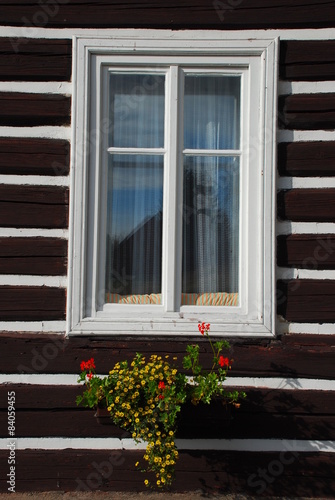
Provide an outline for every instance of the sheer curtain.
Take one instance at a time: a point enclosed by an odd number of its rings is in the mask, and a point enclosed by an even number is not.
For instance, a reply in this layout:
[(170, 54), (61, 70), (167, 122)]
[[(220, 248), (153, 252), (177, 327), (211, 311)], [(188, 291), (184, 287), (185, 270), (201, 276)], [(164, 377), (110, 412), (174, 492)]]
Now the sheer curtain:
[[(110, 78), (110, 123), (109, 146), (115, 150), (109, 150), (107, 213), (106, 261), (106, 302), (120, 302), (124, 296), (161, 294), (162, 253), (163, 164), (163, 155), (136, 151), (136, 148), (160, 148), (164, 146), (164, 76), (128, 73), (111, 73)], [(132, 152), (120, 151), (121, 148), (133, 148)]]
[[(240, 78), (235, 76), (203, 75), (189, 75), (185, 77), (184, 108), (184, 149), (190, 150), (184, 156), (184, 196), (183, 205), (184, 209), (183, 230), (183, 265), (182, 288), (183, 294), (238, 293), (239, 271), (239, 156), (223, 151), (240, 149)], [(220, 155), (214, 153), (220, 149)], [(202, 154), (196, 153), (201, 148)]]

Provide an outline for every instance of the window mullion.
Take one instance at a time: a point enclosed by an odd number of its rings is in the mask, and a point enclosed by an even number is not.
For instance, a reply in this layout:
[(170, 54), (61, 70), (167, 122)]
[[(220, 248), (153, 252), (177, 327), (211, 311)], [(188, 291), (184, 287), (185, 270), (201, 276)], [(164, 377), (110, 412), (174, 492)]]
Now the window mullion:
[(166, 123), (165, 142), (167, 150), (165, 168), (165, 222), (163, 240), (163, 284), (165, 312), (172, 312), (176, 310), (176, 281), (178, 281), (180, 273), (177, 258), (177, 238), (179, 225), (177, 223), (178, 215), (177, 211), (178, 201), (178, 157), (179, 155), (178, 146), (178, 66), (173, 65), (170, 69), (168, 76), (166, 107)]

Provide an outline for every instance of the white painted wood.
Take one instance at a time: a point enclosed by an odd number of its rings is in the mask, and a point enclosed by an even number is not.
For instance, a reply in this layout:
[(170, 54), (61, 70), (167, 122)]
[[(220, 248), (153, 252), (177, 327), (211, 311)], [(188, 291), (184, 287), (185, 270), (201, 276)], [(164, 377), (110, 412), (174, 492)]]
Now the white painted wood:
[[(74, 35), (89, 36), (94, 37), (103, 36), (112, 38), (116, 36), (121, 37), (128, 38), (135, 35), (141, 38), (154, 38), (157, 36), (164, 38), (182, 39), (188, 36), (184, 31), (171, 30), (136, 29), (124, 29), (68, 28), (40, 28), (32, 26), (14, 27), (4, 26), (0, 26), (1, 35), (5, 37), (13, 37), (13, 45), (17, 42), (15, 38), (18, 37), (50, 39), (71, 39)], [(281, 40), (329, 40), (334, 39), (334, 28), (325, 28), (323, 29), (278, 29), (231, 31), (219, 30), (221, 31), (209, 30), (194, 30), (195, 36), (201, 35), (209, 38), (213, 36), (218, 38), (231, 39), (240, 38), (241, 34), (247, 38), (251, 39), (258, 38), (275, 38), (280, 37)]]
[(0, 237), (47, 237), (45, 238), (53, 237), (67, 239), (68, 237), (68, 229), (46, 229), (40, 228), (42, 229), (30, 228), (0, 228)]
[[(112, 39), (74, 37), (74, 83), (74, 91), (72, 167), (70, 225), (71, 244), (69, 258), (74, 257), (69, 268), (70, 275), (68, 295), (69, 333), (76, 334), (124, 332), (131, 333), (171, 333), (171, 328), (182, 334), (197, 334), (197, 321), (211, 321), (213, 335), (228, 334), (274, 335), (274, 196), (276, 96), (278, 40), (247, 40), (243, 34), (239, 40), (223, 40), (217, 33), (211, 38), (208, 33), (198, 38), (192, 33), (183, 32), (182, 37), (155, 38), (137, 38), (137, 32), (131, 32), (129, 39), (116, 36)], [(241, 208), (241, 301), (239, 307), (203, 307), (179, 306), (180, 291), (177, 287), (176, 271), (181, 271), (181, 253), (175, 249), (181, 245), (181, 219), (178, 211), (177, 184), (180, 198), (181, 176), (177, 181), (178, 135), (173, 127), (178, 119), (177, 96), (170, 77), (167, 96), (170, 135), (167, 139), (169, 147), (165, 176), (165, 197), (163, 291), (164, 314), (159, 306), (143, 306), (107, 304), (101, 309), (96, 293), (102, 291), (97, 272), (98, 241), (103, 241), (99, 232), (100, 207), (101, 152), (96, 146), (101, 140), (89, 141), (89, 129), (100, 131), (100, 67), (128, 67), (145, 63), (145, 69), (167, 67), (170, 75), (183, 71), (190, 72), (195, 67), (211, 68), (211, 72), (232, 72), (243, 75), (242, 155)], [(176, 285), (171, 286), (172, 280), (176, 280)], [(120, 152), (114, 148), (108, 152)]]
[(207, 156), (241, 156), (242, 152), (241, 150), (215, 150), (207, 149), (209, 150), (195, 149), (184, 149), (183, 152), (184, 155), (188, 155)]
[(277, 186), (278, 190), (283, 189), (306, 188), (304, 189), (317, 188), (315, 189), (334, 188), (335, 186), (335, 177), (279, 177), (277, 182)]
[[(335, 270), (328, 270), (306, 269), (301, 269), (277, 267), (277, 279), (313, 279), (324, 280), (331, 279), (331, 280), (335, 279)], [(308, 264), (312, 266), (314, 262), (316, 265), (317, 261), (311, 254), (310, 259), (306, 259)], [(322, 254), (325, 254), (324, 250)]]
[[(293, 390), (328, 391), (335, 391), (335, 385), (333, 380), (307, 379), (300, 378), (260, 377), (230, 377), (228, 376), (224, 385), (229, 387), (271, 389), (276, 390)], [(78, 375), (68, 374), (52, 374), (38, 373), (33, 367), (33, 361), (35, 354), (32, 353), (31, 364), (27, 363), (18, 364), (23, 373), (21, 374), (0, 374), (0, 384), (21, 384), (40, 385), (77, 386)], [(62, 351), (60, 346), (64, 345), (59, 341), (50, 340), (50, 345), (55, 346), (55, 355), (61, 355)], [(79, 363), (78, 365), (78, 374), (79, 372)], [(101, 377), (106, 374), (100, 374)]]
[(164, 164), (163, 227), (163, 236), (162, 247), (163, 251), (162, 280), (162, 288), (164, 308), (164, 312), (171, 312), (176, 310), (177, 301), (181, 291), (179, 281), (177, 286), (176, 281), (177, 277), (181, 271), (180, 253), (181, 237), (181, 226), (178, 219), (181, 215), (177, 208), (181, 206), (182, 194), (181, 190), (182, 182), (182, 166), (180, 151), (180, 135), (178, 136), (179, 111), (178, 106), (181, 91), (179, 83), (179, 68), (175, 65), (171, 65), (166, 76), (166, 83), (168, 91), (166, 95), (165, 110), (165, 135), (164, 140), (167, 151)]
[(66, 329), (66, 321), (38, 321), (34, 322), (24, 321), (10, 321), (6, 322), (1, 320), (0, 325), (0, 330), (2, 333), (11, 332), (30, 332), (38, 334), (41, 333), (60, 333), (63, 335)]
[(0, 137), (28, 138), (36, 138), (59, 139), (70, 140), (71, 136), (71, 127), (67, 126), (46, 126), (24, 127), (12, 127), (0, 126)]
[(330, 234), (335, 233), (335, 223), (304, 222), (281, 221), (277, 221), (276, 225), (276, 229), (277, 235), (284, 234), (284, 235), (293, 234)]
[(334, 82), (332, 81), (309, 82), (291, 81), (279, 81), (279, 89), (278, 91), (279, 95), (289, 95), (304, 94), (327, 93), (334, 93)]
[(46, 276), (24, 275), (0, 275), (0, 285), (2, 286), (6, 285), (13, 286), (40, 286), (53, 287), (66, 288), (67, 284), (67, 276)]
[(69, 187), (69, 177), (61, 176), (55, 176), (33, 175), (14, 175), (0, 174), (0, 184), (17, 185), (25, 185), (48, 186), (54, 186)]
[[(335, 453), (335, 441), (309, 440), (266, 439), (177, 439), (175, 440), (178, 450), (215, 450), (238, 451), (271, 452), (283, 452), (306, 453), (310, 452), (329, 453)], [(74, 449), (83, 450), (87, 449), (94, 450), (146, 450), (146, 442), (136, 443), (133, 439), (129, 438), (117, 439), (119, 438), (73, 438), (57, 437), (49, 438), (18, 438), (0, 438), (0, 450), (8, 450), (8, 442), (15, 442), (15, 450), (57, 450)]]
[(335, 141), (335, 131), (331, 130), (330, 131), (320, 130), (278, 130), (278, 143), (285, 142), (294, 142), (315, 141)]
[[(297, 334), (310, 334), (331, 335), (335, 335), (335, 324), (326, 323), (320, 324), (296, 323), (289, 323), (287, 329), (288, 333)], [(333, 380), (332, 385), (335, 386), (334, 382)]]

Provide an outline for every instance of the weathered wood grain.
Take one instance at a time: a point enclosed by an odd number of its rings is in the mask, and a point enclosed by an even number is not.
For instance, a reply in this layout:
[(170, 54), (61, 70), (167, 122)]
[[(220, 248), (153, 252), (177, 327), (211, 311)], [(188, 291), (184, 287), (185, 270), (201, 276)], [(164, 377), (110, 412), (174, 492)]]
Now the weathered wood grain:
[(14, 138), (0, 138), (0, 174), (25, 175), (67, 176), (69, 172), (70, 152), (70, 145), (68, 141), (57, 139)]
[(280, 78), (287, 80), (312, 81), (335, 80), (335, 40), (329, 40), (316, 41), (308, 40), (300, 41), (294, 40), (280, 42)]
[(68, 224), (68, 212), (69, 194), (67, 188), (55, 186), (34, 186), (0, 185), (0, 226), (5, 227), (22, 227), (61, 228), (67, 228)]
[(335, 141), (309, 141), (311, 142), (278, 143), (278, 170), (280, 175), (287, 176), (335, 176)]
[(335, 269), (335, 236), (331, 234), (295, 234), (291, 235), (282, 235), (277, 238), (277, 264), (280, 266), (289, 266), (307, 269)]
[(4, 274), (55, 275), (65, 275), (67, 270), (67, 240), (54, 238), (4, 238), (0, 237), (0, 273)]
[[(239, 418), (241, 414), (255, 414), (264, 413), (274, 415), (304, 415), (309, 416), (326, 415), (331, 416), (335, 414), (335, 399), (332, 391), (313, 391), (301, 389), (299, 385), (294, 386), (294, 381), (290, 381), (277, 389), (245, 387), (238, 388), (247, 392), (247, 398), (242, 400), (241, 408), (233, 410), (233, 419)], [(87, 413), (92, 417), (95, 411), (76, 406), (76, 397), (82, 393), (84, 389), (83, 384), (71, 385), (37, 385), (20, 383), (0, 385), (0, 412), (7, 409), (7, 391), (15, 391), (15, 407), (18, 412), (35, 410), (55, 412), (60, 411), (71, 411), (75, 410), (79, 413)], [(229, 378), (225, 383), (226, 389), (230, 391)], [(253, 433), (259, 431), (248, 429)], [(75, 429), (77, 433), (83, 431)], [(49, 354), (53, 353), (50, 348)], [(95, 427), (105, 427), (100, 425)], [(209, 407), (204, 405), (205, 409)], [(193, 404), (190, 408), (194, 408)]]
[(60, 1), (55, 4), (47, 4), (37, 5), (23, 0), (19, 0), (14, 3), (7, 1), (3, 2), (0, 17), (1, 25), (56, 27), (108, 28), (115, 27), (190, 28), (243, 29), (252, 28), (311, 28), (332, 27), (334, 23), (335, 2), (331, 0), (320, 2), (313, 0), (296, 0), (293, 4), (283, 0), (248, 0), (248, 2), (237, 0), (218, 1), (206, 0), (172, 0), (164, 5), (158, 0), (139, 2), (135, 0), (131, 0), (121, 3), (115, 0), (100, 0), (98, 9), (94, 0), (83, 0)]
[(326, 130), (334, 128), (335, 118), (335, 93), (327, 93), (325, 94), (302, 94), (283, 96), (279, 96), (279, 124), (281, 128), (290, 129), (307, 130), (322, 129)]
[(65, 319), (65, 313), (66, 293), (64, 289), (51, 287), (23, 286), (0, 286), (0, 321), (26, 321), (61, 320)]
[[(151, 354), (169, 354), (178, 358), (177, 365), (182, 370), (182, 361), (187, 344), (194, 342), (194, 337), (181, 339), (177, 337), (122, 336), (110, 338), (88, 337), (72, 337), (68, 339), (58, 335), (30, 334), (1, 333), (2, 362), (0, 368), (0, 373), (78, 373), (81, 361), (94, 356), (99, 373), (107, 373), (116, 362), (123, 360), (131, 361), (138, 351), (147, 357)], [(231, 347), (230, 356), (235, 360), (229, 376), (239, 376), (331, 379), (335, 377), (334, 351), (334, 336), (328, 335), (287, 335), (274, 339), (244, 339), (230, 338)], [(207, 344), (197, 338), (200, 345), (201, 362), (204, 367), (212, 368), (212, 354)], [(278, 301), (284, 305), (287, 295), (278, 296)]]
[(278, 197), (278, 214), (281, 219), (286, 219), (299, 222), (335, 222), (335, 189), (331, 188), (327, 189), (305, 189), (293, 189), (279, 192)]
[[(242, 400), (240, 409), (231, 408), (231, 413), (225, 416), (225, 408), (218, 401), (210, 405), (200, 405), (196, 407), (190, 403), (183, 407), (179, 417), (178, 430), (178, 438), (201, 439), (220, 438), (259, 439), (314, 439), (333, 440), (335, 435), (334, 397), (331, 391), (302, 391), (297, 388), (296, 390), (268, 390), (246, 389), (247, 398)], [(119, 437), (126, 433), (113, 425), (100, 425), (94, 415), (95, 411), (75, 406), (76, 395), (82, 392), (82, 387), (54, 386), (26, 386), (6, 385), (6, 391), (15, 391), (16, 399), (16, 414), (15, 433), (16, 437), (109, 437)], [(7, 438), (6, 411), (7, 392), (0, 390), (3, 396), (2, 411), (0, 411), (0, 437)]]
[(287, 321), (313, 323), (335, 323), (335, 280), (327, 280), (297, 279), (288, 281), (279, 281), (277, 284), (278, 290), (278, 313), (282, 315)]
[[(333, 454), (317, 452), (305, 453), (297, 452), (293, 449), (281, 454), (277, 452), (195, 451), (180, 450), (179, 459), (176, 466), (176, 478), (170, 493), (201, 490), (206, 495), (222, 493), (243, 493), (252, 497), (266, 496), (324, 498), (333, 499), (335, 484), (333, 473)], [(16, 491), (103, 491), (129, 491), (138, 492), (147, 491), (144, 482), (144, 474), (135, 467), (135, 462), (142, 460), (143, 451), (113, 450), (71, 450), (16, 450), (18, 473)], [(7, 470), (8, 451), (0, 450), (0, 470)], [(0, 483), (0, 491), (7, 492), (7, 485), (4, 478)], [(259, 474), (263, 469), (270, 480), (266, 481)]]
[(38, 39), (18, 37), (9, 37), (7, 38), (0, 38), (0, 81), (69, 81), (71, 78), (72, 40), (50, 39)]
[(71, 101), (70, 97), (54, 94), (38, 94), (7, 92), (0, 92), (0, 107), (1, 111), (0, 118), (0, 126), (36, 126), (49, 125), (58, 126), (70, 124)]

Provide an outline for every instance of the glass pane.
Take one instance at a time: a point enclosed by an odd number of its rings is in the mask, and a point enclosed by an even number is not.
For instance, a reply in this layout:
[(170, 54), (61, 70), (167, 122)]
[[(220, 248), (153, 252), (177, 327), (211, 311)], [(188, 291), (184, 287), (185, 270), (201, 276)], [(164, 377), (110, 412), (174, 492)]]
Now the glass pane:
[(240, 76), (214, 75), (189, 75), (185, 77), (184, 100), (184, 149), (239, 149), (240, 137)]
[[(123, 296), (130, 295), (161, 294), (162, 244), (162, 217), (163, 195), (163, 157), (154, 155), (109, 155), (107, 211), (106, 260), (106, 302), (121, 302), (119, 295)], [(143, 297), (145, 303), (151, 298)], [(142, 298), (138, 296), (138, 303), (141, 303)]]
[[(183, 238), (182, 303), (202, 303), (210, 305), (237, 305), (236, 297), (229, 303), (222, 303), (222, 294), (237, 294), (239, 279), (239, 157), (212, 157), (186, 156), (184, 163)], [(197, 294), (213, 294), (210, 302)], [(196, 294), (192, 298), (183, 294)]]
[(110, 122), (109, 147), (122, 147), (153, 148), (164, 147), (164, 94), (165, 78), (163, 75), (110, 73), (110, 111), (109, 118)]

